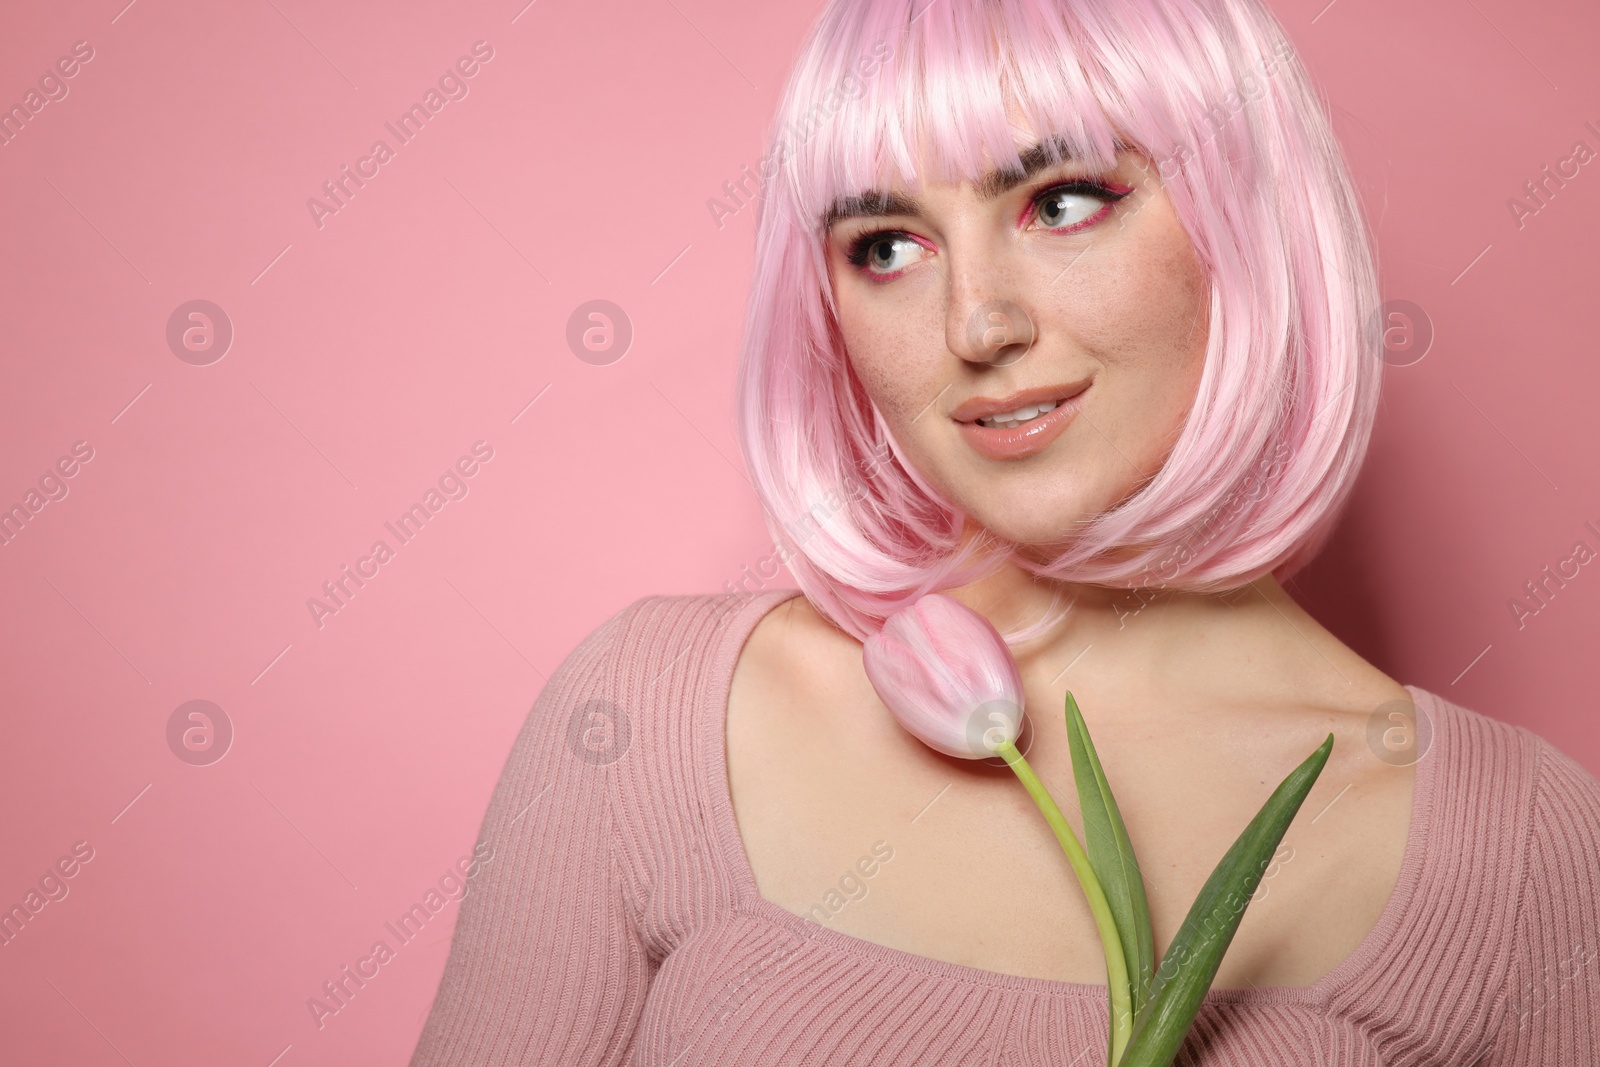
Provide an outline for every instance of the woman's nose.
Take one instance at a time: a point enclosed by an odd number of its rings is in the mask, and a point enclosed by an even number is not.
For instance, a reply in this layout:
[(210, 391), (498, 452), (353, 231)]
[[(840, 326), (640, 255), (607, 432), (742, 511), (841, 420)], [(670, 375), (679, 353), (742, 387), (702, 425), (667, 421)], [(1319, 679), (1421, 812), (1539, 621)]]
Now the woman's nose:
[(1005, 286), (996, 284), (997, 272), (990, 267), (973, 265), (952, 267), (948, 287), (946, 324), (947, 344), (951, 351), (967, 362), (1003, 366), (1017, 362), (1032, 348), (1037, 338), (1036, 323), (1025, 307), (1004, 293)]

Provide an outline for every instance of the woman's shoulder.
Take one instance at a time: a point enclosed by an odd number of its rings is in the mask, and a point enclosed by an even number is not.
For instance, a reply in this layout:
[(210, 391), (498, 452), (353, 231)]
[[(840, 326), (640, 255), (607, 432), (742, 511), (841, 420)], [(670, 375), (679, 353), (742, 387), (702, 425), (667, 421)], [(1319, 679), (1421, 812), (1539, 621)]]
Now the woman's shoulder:
[(1442, 805), (1458, 808), (1454, 828), (1463, 833), (1487, 832), (1528, 844), (1530, 838), (1566, 827), (1581, 831), (1586, 828), (1595, 863), (1600, 865), (1600, 780), (1575, 758), (1535, 730), (1462, 705), (1417, 686), (1406, 686), (1415, 699), (1417, 732), (1422, 746), (1418, 759), (1434, 761), (1435, 791)]
[[(549, 706), (539, 717), (547, 745), (570, 752), (569, 774), (582, 777), (589, 791), (554, 797), (554, 803), (602, 808), (620, 845), (615, 859), (641, 905), (642, 923), (669, 942), (674, 929), (665, 917), (655, 925), (652, 908), (673, 906), (670, 900), (657, 899), (653, 886), (727, 887), (731, 877), (718, 826), (725, 806), (723, 711), (739, 651), (759, 621), (796, 591), (773, 589), (750, 594), (659, 594), (639, 597), (606, 619), (579, 642), (547, 684)], [(692, 911), (709, 902), (698, 897)]]
[[(1515, 1062), (1556, 1062), (1545, 1057), (1556, 1045), (1578, 1052), (1578, 1058), (1559, 1062), (1591, 1062), (1600, 1049), (1600, 887), (1600, 779), (1558, 745), (1534, 731), (1434, 698), (1458, 736), (1448, 763), (1459, 780), (1449, 789), (1461, 837), (1472, 834), (1493, 857), (1473, 857), (1503, 865), (1493, 897), (1483, 893), (1480, 908), (1491, 908), (1507, 916), (1494, 956), (1503, 958), (1504, 1008), (1498, 1046), (1518, 1050)], [(1464, 882), (1453, 895), (1459, 907), (1472, 871), (1460, 871)]]
[[(1600, 917), (1600, 779), (1566, 750), (1528, 727), (1506, 723), (1463, 708), (1462, 719), (1479, 727), (1481, 737), (1505, 739), (1503, 746), (1488, 746), (1471, 756), (1485, 785), (1491, 784), (1500, 766), (1522, 786), (1518, 793), (1525, 796), (1526, 844), (1522, 876), (1522, 895), (1563, 894), (1582, 906), (1592, 923)], [(1525, 912), (1531, 905), (1524, 899), (1522, 907)], [(1600, 929), (1589, 934), (1600, 937)]]
[[(1440, 830), (1440, 863), (1466, 863), (1497, 883), (1477, 904), (1501, 912), (1518, 953), (1535, 953), (1517, 966), (1522, 970), (1551, 953), (1564, 956), (1583, 943), (1593, 950), (1600, 931), (1594, 929), (1600, 906), (1600, 780), (1566, 751), (1530, 728), (1493, 717), (1416, 687), (1408, 687), (1417, 698), (1419, 729), (1431, 729), (1434, 752), (1424, 754), (1423, 760), (1433, 759), (1433, 822)], [(1453, 898), (1462, 888), (1439, 882), (1440, 891)], [(1468, 877), (1472, 870), (1454, 870), (1451, 877)], [(1600, 994), (1599, 976), (1593, 989)]]
[(1416, 686), (1406, 686), (1416, 701), (1418, 733), (1430, 743), (1442, 745), (1439, 757), (1445, 772), (1462, 784), (1475, 790), (1492, 789), (1501, 796), (1516, 796), (1531, 817), (1537, 810), (1547, 817), (1557, 816), (1561, 809), (1572, 808), (1581, 813), (1589, 805), (1600, 801), (1600, 780), (1571, 755), (1533, 729), (1466, 706)]
[(714, 755), (702, 740), (722, 736), (714, 712), (723, 706), (739, 652), (758, 622), (796, 591), (776, 588), (751, 594), (660, 594), (641, 596), (609, 616), (577, 642), (546, 682), (533, 715), (548, 743), (559, 739), (582, 762), (604, 768), (626, 760), (641, 787), (648, 787), (651, 770), (703, 762)]
[(798, 592), (792, 589), (771, 589), (753, 593), (687, 594), (653, 594), (639, 597), (597, 626), (569, 653), (568, 660), (587, 661), (597, 654), (605, 659), (605, 669), (624, 682), (642, 677), (652, 684), (671, 673), (685, 680), (719, 670), (731, 674), (732, 662), (759, 624)]

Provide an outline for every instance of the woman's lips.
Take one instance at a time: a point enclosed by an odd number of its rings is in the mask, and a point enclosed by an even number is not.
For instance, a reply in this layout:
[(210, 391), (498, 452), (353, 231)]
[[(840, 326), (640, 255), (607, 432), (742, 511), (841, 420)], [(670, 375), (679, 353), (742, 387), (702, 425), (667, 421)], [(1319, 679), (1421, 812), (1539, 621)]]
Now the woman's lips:
[(993, 460), (1010, 460), (1022, 458), (1040, 452), (1059, 436), (1073, 420), (1084, 403), (1091, 385), (1070, 398), (1060, 402), (1054, 409), (1014, 428), (996, 428), (985, 426), (975, 420), (960, 423), (960, 430), (971, 447), (981, 455)]

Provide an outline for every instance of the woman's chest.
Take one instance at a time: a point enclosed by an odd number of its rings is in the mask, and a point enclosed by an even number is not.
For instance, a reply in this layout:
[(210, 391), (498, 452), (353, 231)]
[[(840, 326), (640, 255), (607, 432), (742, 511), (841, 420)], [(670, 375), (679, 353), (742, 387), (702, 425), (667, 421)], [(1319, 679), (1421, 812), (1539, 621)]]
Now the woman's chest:
[[(829, 931), (783, 921), (758, 911), (731, 915), (700, 930), (666, 958), (653, 981), (624, 1063), (630, 1067), (732, 1067), (828, 1064), (832, 1067), (1016, 1067), (1105, 1062), (1108, 1010), (1103, 989), (1056, 987), (1024, 979), (977, 980), (935, 962), (882, 957), (860, 951)], [(1247, 991), (1213, 991), (1201, 1008), (1176, 1061), (1220, 1067), (1271, 1062), (1286, 1067), (1353, 1067), (1381, 1062), (1409, 1067), (1440, 1067), (1447, 1062), (1418, 1048), (1394, 1057), (1388, 1024), (1375, 1027), (1314, 1004), (1241, 1002), (1256, 995)]]
[[(1099, 937), (1081, 888), (1044, 819), (1008, 769), (944, 759), (920, 746), (892, 722), (861, 721), (819, 734), (781, 713), (758, 716), (750, 709), (730, 710), (728, 765), (740, 834), (763, 899), (853, 938), (931, 959), (1013, 976), (1102, 986), (1107, 976)], [(1383, 913), (1399, 875), (1408, 835), (1411, 779), (1402, 773), (1374, 773), (1347, 737), (1343, 752), (1332, 760), (1266, 869), (1212, 985), (1215, 989), (1311, 985), (1336, 968), (1363, 943)], [(1273, 788), (1306, 753), (1286, 759), (1241, 744), (1226, 727), (1191, 732), (1179, 742), (1108, 734), (1096, 740), (1141, 865), (1158, 953), (1172, 939), (1204, 881)], [(1083, 841), (1077, 798), (1063, 741), (1042, 730), (1028, 756)]]

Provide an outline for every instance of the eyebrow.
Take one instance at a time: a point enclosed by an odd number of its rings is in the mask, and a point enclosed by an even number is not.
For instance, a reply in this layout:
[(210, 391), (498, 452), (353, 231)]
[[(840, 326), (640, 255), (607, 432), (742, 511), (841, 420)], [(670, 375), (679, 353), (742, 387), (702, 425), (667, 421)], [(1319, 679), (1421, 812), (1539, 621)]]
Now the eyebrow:
[[(1056, 165), (1071, 162), (1076, 158), (1069, 152), (1064, 140), (1058, 138), (1051, 141), (1038, 143), (1020, 152), (1021, 168), (1000, 168), (982, 175), (975, 184), (978, 197), (986, 201), (994, 199), (1027, 180), (1040, 171)], [(822, 226), (825, 233), (836, 222), (849, 218), (878, 217), (921, 214), (920, 204), (915, 198), (904, 194), (873, 189), (859, 195), (837, 198), (824, 214)]]

